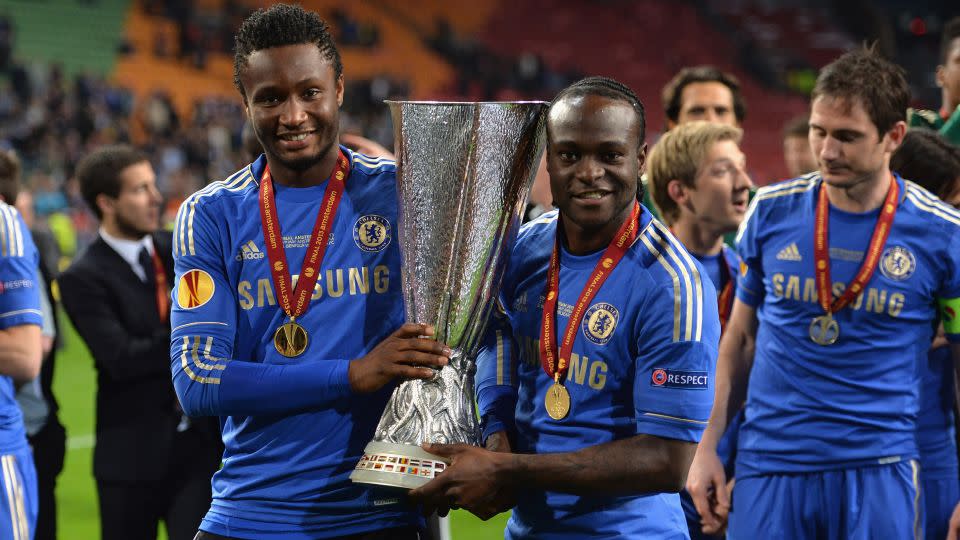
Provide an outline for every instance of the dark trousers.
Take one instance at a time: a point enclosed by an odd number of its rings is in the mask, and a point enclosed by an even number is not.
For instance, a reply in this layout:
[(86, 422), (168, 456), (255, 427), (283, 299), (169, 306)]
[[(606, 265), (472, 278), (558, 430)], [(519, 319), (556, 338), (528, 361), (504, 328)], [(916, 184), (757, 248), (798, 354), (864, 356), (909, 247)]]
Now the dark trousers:
[[(417, 540), (421, 537), (416, 527), (401, 527), (394, 528), (334, 538), (328, 540)], [(193, 540), (242, 540), (239, 539), (217, 535), (203, 531), (198, 531)]]
[(57, 536), (56, 506), (55, 491), (57, 478), (63, 468), (65, 455), (66, 439), (65, 429), (53, 414), (42, 429), (27, 439), (32, 449), (37, 476), (38, 506), (38, 513), (34, 540), (56, 540)]
[(200, 458), (195, 453), (197, 447), (195, 439), (198, 435), (190, 430), (177, 436), (179, 441), (175, 442), (169, 475), (158, 482), (133, 484), (107, 481), (97, 477), (97, 487), (99, 496), (102, 540), (156, 540), (159, 521), (164, 521), (169, 540), (191, 540), (198, 529), (201, 521), (211, 503), (211, 478), (215, 469), (210, 469), (209, 460)]

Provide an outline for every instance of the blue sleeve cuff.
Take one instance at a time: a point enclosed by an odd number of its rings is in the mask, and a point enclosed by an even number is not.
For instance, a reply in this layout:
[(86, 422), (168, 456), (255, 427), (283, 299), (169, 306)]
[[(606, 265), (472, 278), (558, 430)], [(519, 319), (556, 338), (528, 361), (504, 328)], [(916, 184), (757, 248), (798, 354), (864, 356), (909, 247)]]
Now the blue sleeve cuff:
[(505, 431), (509, 434), (515, 433), (515, 415), (517, 399), (516, 389), (511, 386), (501, 385), (499, 386), (491, 386), (483, 388), (478, 391), (478, 408), (480, 412), (482, 436), (484, 441), (491, 435), (499, 431)]
[(261, 364), (239, 361), (232, 361), (224, 371), (219, 395), (221, 409), (229, 415), (253, 415), (282, 413), (326, 406), (351, 395), (348, 377), (349, 360), (333, 359), (285, 366)]

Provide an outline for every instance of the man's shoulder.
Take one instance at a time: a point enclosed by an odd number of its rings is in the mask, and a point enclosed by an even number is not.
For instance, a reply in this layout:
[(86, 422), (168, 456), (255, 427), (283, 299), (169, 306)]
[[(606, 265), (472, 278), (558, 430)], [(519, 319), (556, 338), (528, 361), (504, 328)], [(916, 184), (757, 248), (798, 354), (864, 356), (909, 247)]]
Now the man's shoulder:
[(759, 188), (756, 193), (752, 202), (758, 205), (763, 205), (767, 207), (788, 206), (795, 203), (811, 193), (819, 183), (821, 178), (819, 172), (812, 172), (796, 178), (781, 181)]
[(694, 292), (703, 290), (705, 273), (703, 268), (666, 226), (656, 219), (651, 219), (641, 230), (636, 241), (630, 250), (635, 253), (633, 268), (638, 274), (633, 279), (646, 275), (652, 284), (677, 289)]
[(68, 267), (60, 274), (58, 280), (61, 284), (72, 281), (81, 280), (87, 280), (103, 274), (106, 263), (105, 255), (109, 255), (112, 250), (100, 236), (98, 235), (94, 241), (79, 252)]
[(517, 241), (518, 246), (528, 244), (532, 242), (544, 242), (549, 236), (549, 245), (552, 250), (555, 238), (557, 223), (559, 216), (559, 211), (555, 209), (544, 213), (532, 220), (522, 225), (519, 231)]
[(960, 234), (960, 211), (938, 198), (932, 193), (912, 181), (904, 180), (904, 189), (903, 208), (909, 213), (911, 220), (917, 220), (921, 223), (939, 230), (946, 234), (948, 238)]
[(384, 157), (372, 157), (356, 152), (348, 151), (351, 167), (351, 176), (359, 176), (363, 178), (376, 180), (379, 179), (387, 179), (394, 183), (396, 174), (396, 164), (395, 160)]
[(212, 182), (203, 188), (197, 191), (185, 199), (178, 214), (178, 222), (182, 219), (198, 212), (202, 212), (211, 207), (218, 207), (228, 200), (246, 197), (256, 192), (259, 187), (259, 183), (252, 167), (255, 164), (250, 164), (224, 179)]

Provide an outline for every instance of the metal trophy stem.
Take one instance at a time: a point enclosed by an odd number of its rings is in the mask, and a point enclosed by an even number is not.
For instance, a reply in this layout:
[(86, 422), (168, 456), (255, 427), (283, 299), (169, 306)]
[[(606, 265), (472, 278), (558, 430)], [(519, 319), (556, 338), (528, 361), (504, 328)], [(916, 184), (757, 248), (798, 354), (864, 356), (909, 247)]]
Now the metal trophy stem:
[(397, 181), (399, 208), (398, 234), (402, 261), (402, 284), (407, 321), (434, 324), (438, 338), (454, 350), (449, 364), (428, 381), (405, 381), (394, 391), (371, 441), (351, 476), (352, 481), (411, 489), (426, 483), (446, 466), (442, 459), (422, 451), (421, 442), (479, 444), (479, 428), (474, 405), (475, 359), (487, 318), (495, 302), (506, 263), (543, 150), (546, 104), (542, 102), (459, 103), (391, 101), (398, 164)]

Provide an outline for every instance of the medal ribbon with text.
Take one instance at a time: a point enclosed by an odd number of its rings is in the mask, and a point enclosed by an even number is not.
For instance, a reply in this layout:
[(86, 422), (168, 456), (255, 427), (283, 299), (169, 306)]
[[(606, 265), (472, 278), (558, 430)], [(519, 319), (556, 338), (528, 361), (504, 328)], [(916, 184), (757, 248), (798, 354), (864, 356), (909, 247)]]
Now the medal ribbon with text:
[(334, 170), (325, 189), (321, 205), (308, 245), (308, 251), (304, 259), (295, 290), (291, 295), (292, 279), (289, 270), (277, 214), (273, 183), (268, 165), (264, 170), (259, 187), (260, 209), (264, 240), (274, 286), (279, 303), (285, 314), (293, 320), (306, 312), (319, 274), (319, 269), (324, 256), (335, 216), (345, 188), (345, 182), (349, 169), (348, 160), (340, 150)]

